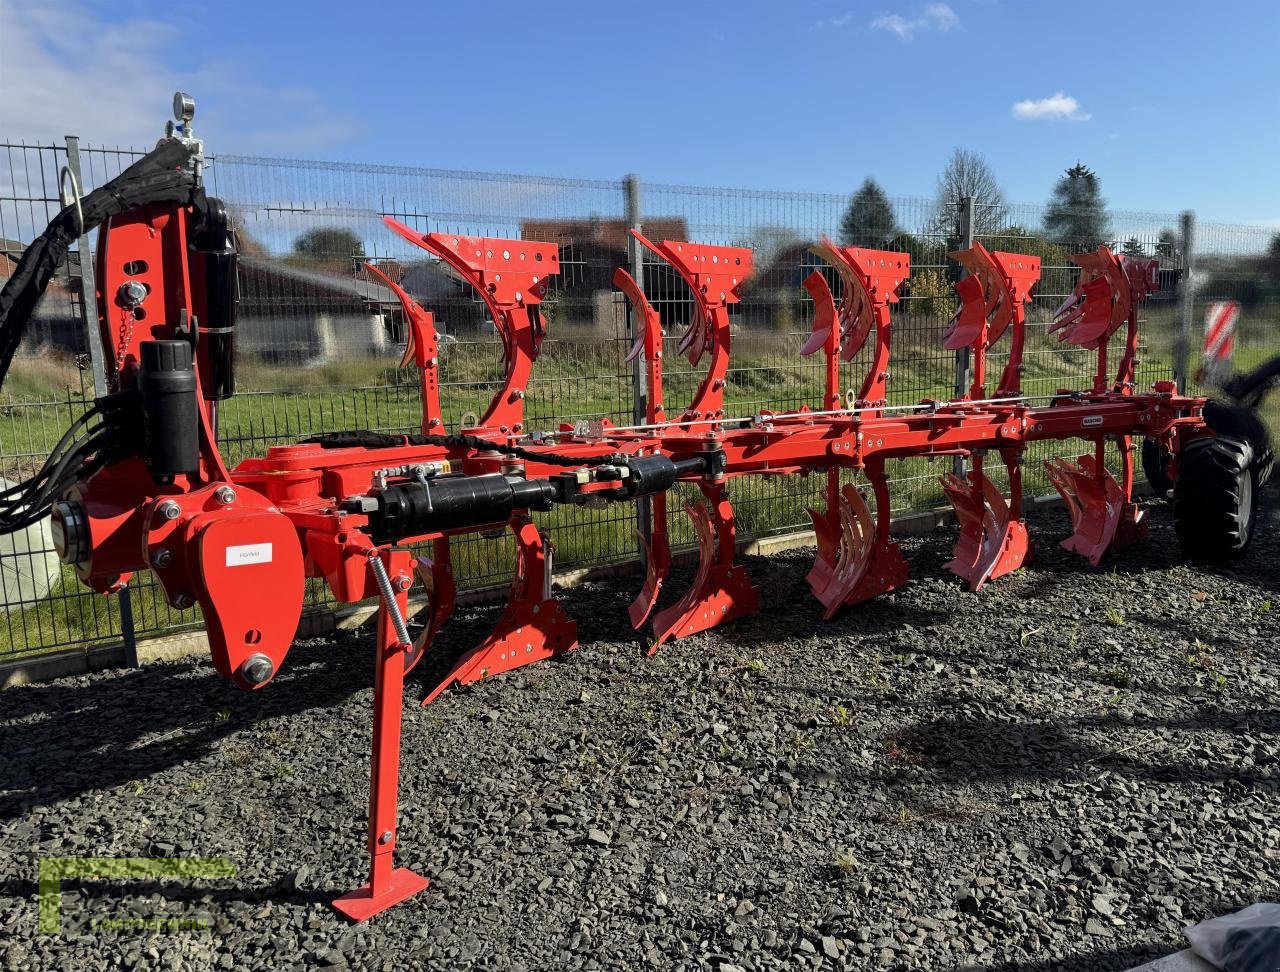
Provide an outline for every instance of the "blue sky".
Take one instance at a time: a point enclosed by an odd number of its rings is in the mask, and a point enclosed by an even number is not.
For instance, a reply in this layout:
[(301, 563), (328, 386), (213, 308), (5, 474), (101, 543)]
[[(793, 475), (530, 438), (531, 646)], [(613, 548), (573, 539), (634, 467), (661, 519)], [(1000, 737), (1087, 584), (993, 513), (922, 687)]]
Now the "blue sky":
[(1099, 171), (1106, 197), (1117, 209), (1169, 211), (1190, 207), (1207, 219), (1280, 225), (1280, 4), (1268, 2), (961, 0), (793, 0), (787, 3), (549, 2), (243, 2), (0, 0), (0, 138), (54, 138), (71, 131), (89, 139), (142, 145), (155, 136), (177, 85), (198, 96), (198, 126), (214, 151), (609, 178), (632, 172), (659, 182), (847, 192), (871, 174), (894, 196), (932, 195), (937, 172), (957, 144), (985, 153), (1013, 202), (1042, 202), (1059, 172), (1079, 159)]

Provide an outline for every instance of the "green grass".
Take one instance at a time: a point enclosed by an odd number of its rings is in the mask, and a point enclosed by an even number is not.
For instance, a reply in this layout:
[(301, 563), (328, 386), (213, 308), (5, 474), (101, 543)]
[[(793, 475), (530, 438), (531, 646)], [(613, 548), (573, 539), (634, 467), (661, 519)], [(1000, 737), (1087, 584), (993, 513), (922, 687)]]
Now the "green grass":
[[(416, 370), (397, 370), (389, 359), (354, 360), (308, 367), (242, 361), (237, 396), (221, 405), (219, 419), (224, 456), (230, 464), (320, 431), (360, 428), (394, 431), (415, 431), (421, 416)], [(631, 386), (625, 343), (584, 327), (545, 341), (525, 402), (529, 429), (554, 429), (562, 422), (603, 417), (629, 425)], [(83, 375), (72, 360), (46, 356), (15, 361), (0, 406), (0, 475), (29, 476), (83, 405)], [(823, 372), (820, 356), (804, 359), (797, 356), (804, 334), (751, 329), (739, 331), (725, 394), (727, 415), (821, 403)], [(10, 612), (0, 631), (0, 655), (15, 655), (118, 637), (119, 600), (91, 594), (66, 569), (48, 600)], [(601, 510), (561, 508), (537, 518), (552, 534), (559, 569), (633, 558), (636, 550), (633, 506), (623, 503)], [(741, 537), (761, 536), (808, 525), (804, 505), (821, 504), (824, 476), (739, 478), (730, 485)], [(953, 396), (953, 356), (941, 348), (941, 323), (907, 318), (897, 321), (890, 390), (892, 404)], [(446, 428), (458, 428), (465, 412), (483, 413), (501, 375), (499, 346), (491, 340), (447, 344), (441, 351), (441, 400)], [(1063, 387), (1088, 387), (1093, 355), (1058, 345), (1041, 324), (1030, 325), (1023, 386), (1029, 394), (1046, 394)], [(950, 468), (950, 459), (913, 458), (889, 464), (895, 513), (931, 508), (945, 503), (937, 478)], [(515, 563), (510, 543), (505, 537), (455, 543), (455, 566), (461, 585), (505, 581)], [(137, 631), (145, 632), (198, 623), (198, 613), (169, 610), (146, 575), (134, 584), (133, 607)], [(1139, 385), (1170, 375), (1172, 307), (1153, 312)], [(702, 376), (678, 355), (674, 335), (665, 348), (667, 414), (677, 418)], [(1053, 491), (1037, 459), (1078, 453), (1079, 443), (1046, 444), (1030, 449), (1023, 484), (1029, 496)], [(695, 539), (679, 500), (697, 497), (696, 489), (681, 486), (669, 504), (673, 543), (691, 545)], [(842, 368), (842, 387), (853, 386), (868, 365), (867, 351)], [(1238, 348), (1237, 367), (1247, 367), (1267, 357), (1266, 348)], [(1002, 354), (991, 354), (987, 371), (991, 385), (1005, 362)], [(310, 582), (309, 601), (324, 600), (322, 584)]]

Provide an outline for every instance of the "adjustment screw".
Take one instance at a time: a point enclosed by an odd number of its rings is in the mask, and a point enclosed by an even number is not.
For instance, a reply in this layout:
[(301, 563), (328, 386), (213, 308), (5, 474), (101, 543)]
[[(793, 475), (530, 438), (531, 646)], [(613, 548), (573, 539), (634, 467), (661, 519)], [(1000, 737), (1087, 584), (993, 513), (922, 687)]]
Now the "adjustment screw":
[(168, 549), (163, 547), (157, 549), (153, 554), (151, 558), (152, 566), (161, 569), (168, 567), (172, 561), (172, 554)]
[(235, 501), (236, 495), (235, 490), (228, 486), (224, 486), (217, 489), (214, 493), (214, 497), (217, 502), (223, 505), (229, 505)]
[(261, 653), (255, 653), (249, 657), (241, 664), (239, 673), (244, 681), (254, 687), (264, 684), (271, 678), (274, 672), (274, 665), (269, 657)]
[(177, 518), (181, 514), (181, 509), (177, 503), (171, 500), (167, 500), (157, 505), (157, 512), (166, 520), (172, 520)]

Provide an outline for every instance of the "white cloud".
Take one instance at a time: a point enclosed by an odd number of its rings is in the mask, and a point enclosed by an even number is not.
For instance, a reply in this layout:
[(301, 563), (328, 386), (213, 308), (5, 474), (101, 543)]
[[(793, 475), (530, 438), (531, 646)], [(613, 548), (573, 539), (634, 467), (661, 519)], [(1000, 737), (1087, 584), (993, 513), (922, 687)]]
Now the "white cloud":
[[(173, 91), (182, 88), (197, 97), (196, 131), (214, 152), (239, 150), (294, 154), (340, 144), (359, 132), (362, 123), (329, 112), (316, 93), (306, 88), (279, 89), (232, 80), (247, 73), (237, 65), (198, 61), (198, 44), (182, 34), (180, 22), (138, 18), (109, 21), (74, 0), (0, 0), (0, 138), (59, 143), (66, 134), (80, 135), (82, 142), (148, 148), (162, 135)], [(180, 72), (170, 67), (166, 54), (178, 51), (185, 68)]]
[(1054, 120), (1087, 121), (1092, 117), (1090, 113), (1081, 111), (1079, 102), (1074, 98), (1060, 91), (1048, 97), (1018, 101), (1012, 107), (1012, 113), (1015, 118), (1022, 120)]
[(887, 14), (876, 17), (870, 24), (871, 28), (889, 31), (897, 36), (903, 42), (910, 42), (916, 33), (932, 30), (944, 32), (960, 27), (960, 19), (952, 8), (945, 3), (936, 2), (927, 4), (919, 14), (910, 18), (895, 14)]

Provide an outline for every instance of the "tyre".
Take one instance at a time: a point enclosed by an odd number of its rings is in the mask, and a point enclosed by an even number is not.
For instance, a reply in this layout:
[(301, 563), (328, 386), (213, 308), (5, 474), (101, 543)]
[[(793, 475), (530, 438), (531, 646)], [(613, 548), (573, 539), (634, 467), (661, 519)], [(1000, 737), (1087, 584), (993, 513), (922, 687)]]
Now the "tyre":
[(1220, 435), (1194, 439), (1186, 442), (1179, 457), (1178, 475), (1173, 487), (1173, 511), (1175, 528), (1182, 550), (1189, 559), (1219, 563), (1234, 560), (1243, 554), (1251, 541), (1257, 518), (1258, 472), (1253, 446), (1245, 439), (1227, 435)]
[(1173, 477), (1169, 473), (1170, 453), (1160, 439), (1147, 438), (1142, 441), (1141, 456), (1143, 470), (1155, 496), (1167, 498), (1174, 485)]

